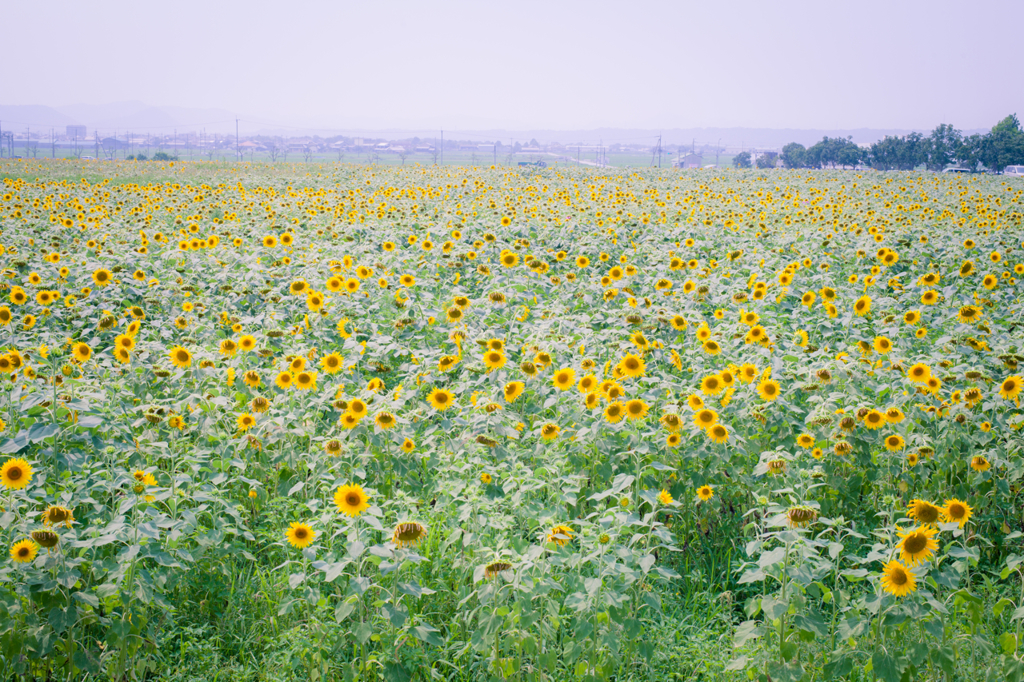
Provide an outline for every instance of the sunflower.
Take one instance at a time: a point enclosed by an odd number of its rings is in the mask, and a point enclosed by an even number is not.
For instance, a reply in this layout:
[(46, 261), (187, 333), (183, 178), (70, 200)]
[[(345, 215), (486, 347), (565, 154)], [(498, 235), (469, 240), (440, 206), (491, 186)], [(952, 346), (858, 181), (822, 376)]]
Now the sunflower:
[(12, 546), (10, 552), (11, 559), (16, 563), (28, 563), (34, 560), (38, 553), (38, 546), (32, 539), (23, 539)]
[(633, 420), (641, 419), (645, 417), (649, 409), (647, 404), (642, 399), (631, 399), (625, 403), (625, 413), (628, 419)]
[(904, 532), (897, 532), (901, 540), (898, 545), (902, 562), (909, 566), (913, 566), (921, 562), (929, 560), (933, 556), (933, 551), (938, 549), (938, 544), (934, 537), (938, 530), (932, 526), (926, 525)]
[(672, 433), (679, 431), (682, 427), (682, 421), (677, 413), (667, 413), (662, 415), (660, 422), (666, 430)]
[(617, 401), (613, 401), (608, 404), (605, 409), (603, 414), (605, 419), (608, 423), (618, 423), (623, 417), (625, 412), (623, 404)]
[(553, 440), (560, 434), (560, 427), (556, 424), (550, 422), (543, 425), (541, 429), (541, 435), (544, 440)]
[(719, 343), (713, 339), (709, 339), (703, 344), (702, 349), (707, 354), (714, 356), (718, 355), (721, 351), (721, 347)]
[(376, 425), (382, 430), (386, 430), (394, 427), (397, 423), (395, 415), (387, 411), (381, 411), (376, 415), (374, 420)]
[(1021, 376), (1015, 375), (1006, 378), (1000, 385), (998, 392), (1001, 397), (1007, 400), (1014, 400), (1021, 392), (1024, 381)]
[(221, 341), (219, 345), (219, 352), (223, 355), (229, 357), (234, 356), (238, 349), (238, 344), (233, 340), (228, 338)]
[(715, 443), (720, 444), (727, 442), (729, 438), (729, 433), (725, 426), (719, 423), (709, 428), (706, 432), (710, 440)]
[(104, 287), (111, 283), (113, 279), (112, 274), (108, 269), (98, 269), (92, 273), (92, 277), (93, 281), (97, 287)]
[(10, 490), (19, 490), (24, 488), (30, 483), (33, 476), (33, 470), (29, 463), (23, 459), (8, 459), (0, 469), (0, 482), (6, 488)]
[(881, 428), (886, 424), (887, 420), (886, 415), (876, 409), (872, 409), (864, 414), (863, 420), (866, 427), (870, 430), (876, 430)]
[(957, 315), (957, 319), (962, 323), (967, 324), (975, 322), (981, 318), (982, 314), (982, 309), (977, 306), (971, 305), (967, 305), (959, 308)]
[(446, 389), (435, 389), (428, 395), (428, 401), (435, 410), (444, 411), (450, 408), (454, 403), (455, 397), (453, 393)]
[(282, 371), (276, 376), (275, 383), (279, 389), (286, 390), (291, 386), (293, 381), (293, 375), (288, 371)]
[(244, 413), (239, 415), (236, 421), (238, 427), (240, 431), (246, 431), (253, 427), (256, 423), (255, 417), (248, 413)]
[(594, 375), (586, 375), (578, 382), (577, 387), (578, 391), (583, 394), (590, 394), (597, 390), (598, 382)]
[(891, 407), (886, 410), (885, 414), (887, 422), (892, 423), (901, 423), (905, 418), (904, 413), (899, 408)]
[(316, 389), (317, 372), (301, 371), (294, 376), (294, 383), (296, 388), (303, 391), (307, 390)]
[(814, 436), (810, 434), (805, 433), (798, 436), (796, 440), (797, 445), (805, 449), (808, 449), (814, 446), (816, 440)]
[(763, 401), (774, 401), (779, 395), (780, 391), (780, 387), (779, 383), (771, 379), (764, 379), (758, 384), (757, 391)]
[(169, 356), (171, 363), (180, 368), (187, 368), (191, 366), (192, 362), (192, 355), (188, 350), (180, 346), (176, 346), (169, 351)]
[(489, 372), (503, 367), (506, 363), (507, 359), (503, 352), (491, 349), (484, 353), (483, 360), (485, 366)]
[(716, 374), (712, 374), (704, 377), (701, 382), (700, 390), (707, 395), (718, 395), (725, 387), (720, 376)]
[(348, 403), (348, 410), (357, 416), (361, 418), (368, 413), (368, 406), (363, 400), (356, 398)]
[(750, 363), (746, 363), (740, 366), (737, 376), (742, 383), (747, 384), (751, 383), (758, 375), (759, 373), (756, 366)]
[(58, 544), (60, 538), (57, 533), (47, 530), (35, 530), (30, 533), (32, 540), (48, 550), (54, 547)]
[(416, 546), (427, 534), (427, 530), (425, 526), (418, 522), (402, 522), (397, 525), (392, 536), (392, 543), (400, 548)]
[(293, 546), (301, 549), (309, 546), (315, 539), (316, 533), (309, 525), (301, 522), (292, 522), (286, 532), (286, 536), (289, 543)]
[(369, 497), (360, 485), (356, 484), (347, 484), (339, 487), (335, 492), (334, 497), (334, 501), (339, 513), (341, 513), (353, 518), (359, 515), (369, 508)]
[(553, 385), (562, 391), (570, 390), (575, 385), (575, 371), (571, 368), (563, 368), (554, 373), (552, 380)]
[(872, 300), (869, 296), (863, 296), (857, 300), (854, 305), (854, 311), (856, 315), (862, 317), (866, 315), (870, 312)]
[(480, 480), (484, 485), (488, 485), (492, 483), (493, 478), (488, 472), (484, 472), (480, 474)]
[(82, 341), (74, 345), (72, 350), (74, 359), (80, 364), (83, 364), (91, 358), (92, 354), (92, 350), (90, 346)]
[(891, 452), (896, 452), (904, 448), (905, 443), (903, 438), (897, 434), (893, 434), (886, 437), (885, 444), (886, 449)]
[(894, 560), (884, 565), (881, 578), (881, 583), (884, 591), (897, 597), (902, 597), (917, 590), (916, 578), (912, 571), (898, 561)]
[(931, 371), (929, 367), (922, 363), (916, 363), (907, 370), (907, 376), (913, 383), (926, 383), (931, 377)]
[(972, 508), (966, 503), (955, 498), (945, 500), (945, 507), (942, 511), (943, 520), (948, 523), (958, 523), (960, 528), (963, 528), (970, 519), (972, 515)]
[(562, 547), (572, 540), (574, 534), (572, 529), (568, 525), (559, 524), (554, 526), (553, 526), (547, 536), (548, 542), (553, 542)]
[(627, 354), (617, 365), (624, 376), (634, 378), (643, 377), (645, 374), (645, 363), (642, 357), (632, 354)]
[(908, 503), (907, 513), (909, 517), (921, 524), (928, 525), (937, 523), (940, 519), (941, 509), (927, 501), (919, 499), (913, 499)]
[(710, 429), (712, 427), (718, 422), (718, 414), (714, 410), (708, 409), (701, 409), (694, 413), (693, 420), (695, 425), (704, 430)]
[(658, 498), (659, 502), (665, 505), (669, 505), (673, 503), (673, 499), (670, 493), (667, 490), (663, 489), (659, 492)]
[(990, 462), (984, 456), (979, 455), (972, 457), (970, 464), (971, 468), (980, 473), (988, 470), (991, 466)]
[(713, 487), (709, 485), (703, 485), (697, 489), (697, 496), (700, 501), (707, 501), (713, 498), (715, 493)]
[(70, 528), (74, 520), (73, 511), (66, 507), (55, 505), (50, 505), (42, 514), (42, 521), (45, 525), (50, 526), (64, 525)]
[(521, 395), (525, 387), (525, 383), (518, 381), (513, 381), (505, 384), (503, 391), (504, 397), (507, 403), (512, 403)]

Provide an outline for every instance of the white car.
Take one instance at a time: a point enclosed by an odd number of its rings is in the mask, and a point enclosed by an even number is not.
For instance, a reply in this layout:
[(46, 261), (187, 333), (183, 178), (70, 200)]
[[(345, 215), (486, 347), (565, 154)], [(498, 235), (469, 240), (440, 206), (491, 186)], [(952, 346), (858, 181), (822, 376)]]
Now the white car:
[(1003, 175), (1007, 176), (1016, 177), (1024, 177), (1024, 165), (1011, 165), (1005, 167), (1003, 171)]

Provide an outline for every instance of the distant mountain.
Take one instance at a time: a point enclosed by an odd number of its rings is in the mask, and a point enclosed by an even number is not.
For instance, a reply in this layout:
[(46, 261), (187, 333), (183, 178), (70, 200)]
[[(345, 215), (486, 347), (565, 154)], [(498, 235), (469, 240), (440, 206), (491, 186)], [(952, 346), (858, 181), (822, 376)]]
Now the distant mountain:
[[(568, 145), (624, 144), (655, 145), (660, 134), (662, 147), (687, 145), (777, 149), (790, 142), (798, 142), (808, 147), (826, 136), (848, 138), (859, 144), (870, 144), (888, 135), (905, 135), (914, 131), (906, 129), (786, 129), (718, 127), (649, 129), (603, 128), (579, 130), (535, 129), (512, 130), (482, 127), (487, 123), (481, 118), (481, 129), (444, 129), (445, 140), (511, 143), (515, 141), (523, 143), (535, 139), (542, 144), (556, 142)], [(100, 105), (79, 104), (53, 107), (41, 105), (0, 105), (0, 127), (22, 131), (27, 126), (39, 129), (77, 124), (86, 126), (90, 135), (97, 130), (103, 135), (126, 132), (159, 134), (234, 133), (236, 113), (222, 109), (169, 106), (152, 106), (140, 101), (124, 101)], [(321, 123), (311, 125), (309, 121), (284, 121), (276, 123), (241, 113), (239, 128), (243, 135), (259, 134), (288, 137), (316, 135), (331, 137), (340, 135), (391, 140), (418, 137), (427, 140), (440, 137), (440, 131), (432, 128), (344, 127), (343, 121), (331, 126), (331, 112), (311, 112)], [(983, 133), (988, 130), (964, 130), (964, 134)], [(930, 130), (918, 130), (927, 135)]]
[(0, 130), (15, 130), (23, 133), (27, 126), (38, 129), (45, 128), (64, 128), (64, 126), (79, 123), (74, 118), (51, 107), (40, 105), (0, 105)]

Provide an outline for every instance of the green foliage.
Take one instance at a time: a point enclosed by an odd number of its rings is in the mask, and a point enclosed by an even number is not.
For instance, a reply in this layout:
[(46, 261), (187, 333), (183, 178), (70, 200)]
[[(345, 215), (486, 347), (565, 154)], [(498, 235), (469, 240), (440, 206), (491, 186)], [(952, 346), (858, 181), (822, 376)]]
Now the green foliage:
[(751, 153), (743, 151), (736, 155), (733, 159), (733, 166), (740, 169), (751, 168), (752, 163), (751, 160)]

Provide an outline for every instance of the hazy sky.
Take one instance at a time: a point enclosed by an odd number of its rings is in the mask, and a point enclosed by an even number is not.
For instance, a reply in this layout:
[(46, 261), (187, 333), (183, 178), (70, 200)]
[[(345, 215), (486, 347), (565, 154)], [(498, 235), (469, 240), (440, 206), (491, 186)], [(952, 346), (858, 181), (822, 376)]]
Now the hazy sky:
[(555, 0), (457, 1), (301, 1), (58, 1), (5, 3), (0, 51), (0, 104), (96, 104), (137, 99), (149, 104), (223, 108), (267, 123), (339, 127), (579, 129), (605, 126), (651, 128), (730, 126), (785, 128), (930, 128), (947, 121), (962, 129), (987, 128), (1010, 112), (1024, 116), (1024, 0), (803, 2), (759, 0), (584, 2)]

